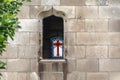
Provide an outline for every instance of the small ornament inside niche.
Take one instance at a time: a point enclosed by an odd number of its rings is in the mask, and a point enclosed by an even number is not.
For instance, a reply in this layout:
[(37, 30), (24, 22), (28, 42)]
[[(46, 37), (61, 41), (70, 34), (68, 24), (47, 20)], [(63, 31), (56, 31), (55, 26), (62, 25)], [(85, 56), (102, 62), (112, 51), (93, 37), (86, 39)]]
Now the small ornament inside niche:
[(53, 60), (55, 58), (59, 59), (57, 58), (62, 59), (63, 57), (63, 50), (64, 52), (63, 43), (63, 39), (60, 37), (55, 37), (51, 38), (51, 53)]

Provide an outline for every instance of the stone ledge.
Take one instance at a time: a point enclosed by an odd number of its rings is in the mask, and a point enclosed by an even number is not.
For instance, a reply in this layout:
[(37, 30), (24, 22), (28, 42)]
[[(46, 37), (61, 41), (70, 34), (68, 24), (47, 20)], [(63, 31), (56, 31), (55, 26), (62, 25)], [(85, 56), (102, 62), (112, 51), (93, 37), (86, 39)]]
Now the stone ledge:
[(46, 63), (50, 62), (54, 63), (55, 62), (59, 62), (66, 63), (68, 61), (65, 59), (42, 59), (38, 62), (41, 63)]

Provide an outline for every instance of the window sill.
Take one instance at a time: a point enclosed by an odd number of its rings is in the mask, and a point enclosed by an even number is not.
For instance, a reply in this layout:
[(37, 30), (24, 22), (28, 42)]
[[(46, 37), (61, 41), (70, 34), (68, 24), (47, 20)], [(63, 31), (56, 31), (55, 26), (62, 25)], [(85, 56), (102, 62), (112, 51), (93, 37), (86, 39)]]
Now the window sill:
[(41, 58), (40, 63), (46, 63), (50, 62), (51, 63), (55, 62), (62, 63), (66, 63), (68, 61), (65, 59), (42, 59)]

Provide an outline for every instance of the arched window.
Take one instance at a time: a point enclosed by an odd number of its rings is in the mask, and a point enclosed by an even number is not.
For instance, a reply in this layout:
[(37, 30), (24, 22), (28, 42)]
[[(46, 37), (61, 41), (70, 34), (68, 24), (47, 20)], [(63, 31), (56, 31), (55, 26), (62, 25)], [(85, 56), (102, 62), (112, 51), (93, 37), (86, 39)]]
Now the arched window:
[(42, 44), (43, 48), (42, 46), (42, 55), (43, 59), (63, 59), (64, 55), (64, 23), (63, 18), (52, 15), (51, 16), (43, 18), (43, 38), (42, 42), (43, 40)]

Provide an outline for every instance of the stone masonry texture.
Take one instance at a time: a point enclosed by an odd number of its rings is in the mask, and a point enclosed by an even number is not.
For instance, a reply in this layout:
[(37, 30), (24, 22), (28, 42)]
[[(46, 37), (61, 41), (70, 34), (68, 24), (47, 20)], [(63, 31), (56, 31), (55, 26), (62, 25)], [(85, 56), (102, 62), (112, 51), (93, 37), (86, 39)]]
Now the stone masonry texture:
[[(54, 10), (52, 14), (52, 8), (56, 11), (56, 15), (66, 15), (63, 17), (64, 21), (64, 37), (65, 59), (67, 59), (67, 70), (66, 68), (67, 74), (67, 80), (120, 80), (120, 0), (32, 0), (32, 2), (24, 2), (23, 6), (20, 9), (18, 16), (20, 24), (22, 27), (21, 29), (17, 29), (13, 42), (11, 39), (8, 39), (9, 43), (5, 51), (1, 57), (0, 55), (0, 60), (6, 62), (7, 64), (6, 69), (4, 69), (0, 70), (0, 72), (4, 75), (0, 78), (3, 80), (65, 80), (63, 72), (64, 68), (62, 63), (45, 63), (41, 64), (41, 67), (39, 64), (39, 60), (41, 56), (42, 52), (42, 32), (43, 28), (42, 19), (47, 16), (45, 15), (52, 15), (54, 12)], [(43, 14), (41, 16), (41, 13), (45, 13)]]

